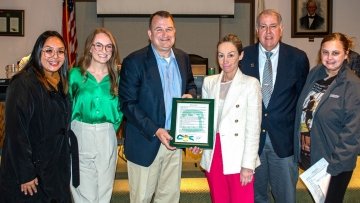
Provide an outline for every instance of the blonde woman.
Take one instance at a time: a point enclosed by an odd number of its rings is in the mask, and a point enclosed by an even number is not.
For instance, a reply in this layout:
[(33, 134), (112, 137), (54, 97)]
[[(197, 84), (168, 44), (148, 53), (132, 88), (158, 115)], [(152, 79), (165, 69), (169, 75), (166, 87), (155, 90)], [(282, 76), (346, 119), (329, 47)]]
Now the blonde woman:
[(79, 147), (80, 173), (80, 186), (77, 188), (71, 187), (71, 189), (75, 202), (110, 202), (113, 186), (116, 167), (117, 153), (117, 145), (116, 132), (120, 125), (122, 118), (122, 114), (119, 110), (119, 105), (117, 93), (118, 78), (117, 67), (119, 59), (116, 41), (112, 34), (106, 28), (97, 28), (88, 37), (85, 44), (84, 54), (81, 58), (79, 63), (80, 67), (74, 67), (70, 72), (70, 86), (69, 91), (72, 103), (72, 120), (71, 127), (78, 139)]
[[(243, 56), (242, 43), (236, 35), (230, 34), (218, 42), (217, 51), (218, 64), (222, 70), (220, 74), (206, 77), (203, 84), (202, 91), (202, 97), (208, 99), (215, 99), (215, 127), (216, 131), (213, 150), (204, 150), (200, 164), (205, 170), (210, 190), (211, 198), (213, 203), (229, 202), (246, 202), (250, 203), (254, 202), (254, 180), (253, 176), (255, 168), (260, 165), (258, 153), (261, 119), (262, 99), (259, 81), (255, 78), (243, 74), (240, 70), (238, 65)], [(196, 147), (192, 152), (197, 152)]]

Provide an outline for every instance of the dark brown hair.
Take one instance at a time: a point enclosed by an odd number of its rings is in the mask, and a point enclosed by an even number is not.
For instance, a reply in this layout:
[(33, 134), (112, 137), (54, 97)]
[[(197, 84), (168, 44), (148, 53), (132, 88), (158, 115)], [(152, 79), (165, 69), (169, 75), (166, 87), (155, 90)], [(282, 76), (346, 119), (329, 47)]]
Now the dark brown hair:
[(167, 11), (158, 11), (154, 13), (150, 16), (149, 23), (149, 29), (151, 29), (152, 23), (153, 18), (156, 16), (158, 16), (164, 18), (170, 18), (175, 26), (175, 23), (172, 15)]

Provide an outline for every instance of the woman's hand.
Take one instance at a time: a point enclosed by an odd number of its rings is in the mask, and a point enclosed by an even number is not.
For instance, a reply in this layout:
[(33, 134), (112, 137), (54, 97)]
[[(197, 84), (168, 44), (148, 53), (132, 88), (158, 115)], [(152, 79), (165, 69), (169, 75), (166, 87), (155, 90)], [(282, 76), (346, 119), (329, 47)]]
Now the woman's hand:
[(182, 98), (193, 98), (191, 94), (184, 94), (183, 93)]
[(26, 183), (22, 184), (21, 185), (21, 193), (22, 191), (25, 195), (30, 194), (32, 197), (33, 195), (33, 194), (37, 193), (37, 189), (36, 187), (38, 184), (38, 180), (36, 177), (35, 179)]
[(242, 166), (240, 173), (240, 177), (241, 185), (244, 186), (251, 182), (253, 180), (253, 176), (254, 172), (252, 169), (243, 168)]
[(189, 149), (192, 153), (196, 155), (202, 153), (202, 149), (196, 146), (194, 147), (190, 147)]

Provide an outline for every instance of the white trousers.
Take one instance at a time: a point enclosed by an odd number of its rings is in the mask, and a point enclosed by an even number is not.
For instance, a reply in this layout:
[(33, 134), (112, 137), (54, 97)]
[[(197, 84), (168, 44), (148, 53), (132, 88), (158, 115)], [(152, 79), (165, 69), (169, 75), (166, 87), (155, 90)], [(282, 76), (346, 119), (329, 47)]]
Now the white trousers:
[(116, 169), (117, 153), (117, 143), (116, 134), (113, 126), (111, 123), (89, 124), (74, 120), (70, 125), (78, 140), (79, 152), (80, 185), (75, 189), (71, 184), (71, 190), (74, 202), (77, 203), (109, 203), (111, 199)]

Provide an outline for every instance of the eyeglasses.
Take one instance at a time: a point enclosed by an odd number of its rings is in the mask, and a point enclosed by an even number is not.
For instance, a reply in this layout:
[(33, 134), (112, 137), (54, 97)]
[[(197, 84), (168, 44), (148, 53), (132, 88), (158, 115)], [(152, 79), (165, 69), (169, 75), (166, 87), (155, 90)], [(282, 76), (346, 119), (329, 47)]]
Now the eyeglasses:
[(112, 52), (113, 48), (113, 45), (111, 44), (104, 45), (100, 43), (96, 43), (91, 45), (94, 46), (95, 50), (98, 51), (102, 51), (105, 46), (105, 51), (108, 52)]
[(54, 56), (56, 52), (57, 56), (57, 57), (62, 58), (66, 57), (65, 56), (66, 51), (64, 49), (60, 49), (56, 50), (54, 48), (49, 47), (42, 49), (42, 52), (44, 52), (45, 57), (49, 58)]

